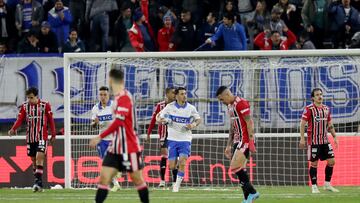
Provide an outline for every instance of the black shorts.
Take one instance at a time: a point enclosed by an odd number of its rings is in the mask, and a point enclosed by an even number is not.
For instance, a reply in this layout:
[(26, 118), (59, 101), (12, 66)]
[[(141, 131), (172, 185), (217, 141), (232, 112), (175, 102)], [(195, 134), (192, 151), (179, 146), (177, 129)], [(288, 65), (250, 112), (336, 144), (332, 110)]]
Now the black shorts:
[(312, 162), (316, 161), (320, 159), (321, 161), (336, 157), (334, 155), (333, 149), (331, 144), (329, 143), (330, 144), (314, 145), (308, 145), (308, 160)]
[(236, 150), (240, 150), (249, 161), (250, 155), (248, 145), (248, 143), (244, 143), (241, 142), (233, 144), (232, 152), (232, 156), (234, 156)]
[(39, 140), (39, 142), (29, 143), (27, 143), (27, 155), (31, 157), (35, 157), (37, 152), (42, 152), (46, 154), (48, 142), (45, 140)]
[(103, 160), (102, 166), (105, 166), (115, 168), (119, 171), (122, 172), (134, 172), (142, 169), (143, 165), (141, 157), (141, 152), (136, 153), (124, 154), (114, 154), (110, 152), (108, 152)]
[(168, 146), (167, 141), (167, 136), (166, 138), (162, 140), (160, 138), (160, 148), (166, 148), (166, 150)]

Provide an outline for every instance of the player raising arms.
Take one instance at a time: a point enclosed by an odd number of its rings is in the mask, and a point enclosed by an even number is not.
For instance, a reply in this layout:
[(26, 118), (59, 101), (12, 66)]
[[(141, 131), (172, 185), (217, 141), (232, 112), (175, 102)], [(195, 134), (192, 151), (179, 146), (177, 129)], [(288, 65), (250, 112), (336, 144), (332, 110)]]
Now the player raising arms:
[(34, 192), (40, 191), (39, 192), (43, 191), (43, 184), (42, 179), (43, 171), (43, 167), (47, 149), (48, 141), (48, 125), (50, 125), (51, 135), (50, 144), (52, 144), (55, 140), (56, 135), (55, 126), (53, 115), (50, 104), (49, 102), (42, 100), (38, 98), (38, 89), (34, 87), (30, 87), (26, 92), (27, 101), (22, 104), (16, 121), (8, 133), (10, 136), (15, 134), (16, 129), (20, 127), (23, 121), (26, 119), (27, 125), (26, 139), (27, 145), (27, 155), (31, 158), (35, 179), (35, 183), (33, 187)]
[[(247, 173), (246, 166), (247, 161), (250, 155), (249, 151), (252, 152), (256, 152), (254, 141), (254, 124), (250, 114), (250, 109), (249, 102), (243, 98), (238, 97), (233, 95), (231, 91), (225, 86), (220, 86), (216, 93), (218, 100), (227, 106), (230, 117), (230, 128), (229, 137), (225, 151), (225, 155), (231, 160), (230, 167), (231, 171), (237, 175), (239, 179), (244, 195), (244, 203), (251, 203), (260, 196), (253, 186), (250, 182), (249, 177)], [(232, 147), (234, 148), (232, 151)]]
[[(165, 187), (165, 181), (166, 167), (168, 155), (167, 144), (167, 125), (159, 124), (158, 127), (158, 131), (160, 143), (161, 160), (160, 163), (160, 172), (161, 180), (159, 186), (160, 187)], [(156, 104), (149, 127), (148, 126), (147, 137), (147, 142), (151, 141), (150, 140), (150, 135), (155, 125), (156, 119), (157, 114), (163, 109), (164, 109), (166, 105), (174, 101), (175, 99), (175, 88), (171, 87), (167, 87), (165, 91), (166, 96), (165, 100), (160, 102)], [(176, 177), (175, 175), (174, 182), (176, 181)], [(172, 173), (176, 175), (176, 172)]]
[(186, 162), (191, 153), (191, 146), (192, 134), (191, 130), (198, 126), (201, 122), (200, 116), (195, 107), (187, 102), (187, 93), (185, 87), (180, 87), (175, 90), (176, 101), (170, 103), (159, 113), (157, 117), (157, 121), (163, 124), (168, 124), (168, 142), (169, 162), (170, 168), (173, 172), (176, 167), (176, 161), (179, 156), (179, 167), (175, 184), (174, 183), (172, 192), (178, 192), (182, 181), (184, 177), (185, 168)]
[[(104, 131), (111, 123), (113, 119), (112, 116), (112, 106), (113, 102), (110, 98), (109, 92), (109, 88), (105, 86), (103, 86), (99, 88), (99, 102), (93, 106), (92, 111), (92, 118), (91, 116), (92, 121), (91, 126), (95, 127), (99, 126), (100, 133)], [(107, 152), (108, 148), (111, 144), (112, 136), (107, 136), (107, 137), (100, 141), (97, 146), (97, 150), (100, 157), (102, 159), (104, 158)], [(113, 184), (113, 188), (110, 190), (116, 192), (120, 187), (116, 177), (112, 179)]]
[(338, 192), (340, 191), (332, 187), (330, 183), (335, 163), (333, 148), (329, 142), (327, 135), (329, 130), (334, 139), (335, 147), (339, 145), (336, 137), (336, 133), (334, 127), (332, 123), (330, 110), (327, 106), (323, 104), (323, 94), (322, 89), (318, 88), (312, 89), (311, 95), (313, 103), (305, 107), (300, 124), (300, 133), (301, 137), (299, 147), (305, 149), (306, 147), (304, 135), (305, 131), (305, 125), (308, 124), (307, 134), (308, 156), (308, 160), (310, 161), (310, 165), (309, 174), (311, 179), (312, 187), (312, 193), (320, 193), (317, 186), (317, 170), (318, 162), (319, 158), (321, 161), (326, 160), (327, 164), (325, 170), (325, 182), (324, 189), (334, 192)]
[(100, 174), (100, 179), (95, 199), (96, 203), (102, 203), (106, 199), (111, 181), (119, 171), (128, 172), (138, 191), (141, 202), (145, 203), (149, 203), (149, 194), (147, 186), (143, 178), (142, 172), (143, 164), (141, 158), (141, 150), (138, 138), (133, 127), (134, 120), (133, 119), (133, 102), (130, 93), (125, 89), (124, 74), (122, 70), (118, 69), (111, 69), (109, 73), (109, 83), (115, 97), (113, 108), (113, 113), (114, 119), (110, 126), (98, 136), (91, 139), (90, 144), (94, 149), (101, 140), (111, 134), (113, 134), (112, 144), (105, 156), (103, 160), (102, 167)]

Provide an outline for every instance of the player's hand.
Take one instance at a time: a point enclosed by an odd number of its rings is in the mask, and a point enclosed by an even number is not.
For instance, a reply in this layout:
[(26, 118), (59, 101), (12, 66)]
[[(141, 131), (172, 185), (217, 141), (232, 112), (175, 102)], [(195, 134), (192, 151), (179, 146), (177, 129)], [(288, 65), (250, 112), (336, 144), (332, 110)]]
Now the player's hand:
[(151, 139), (149, 134), (148, 134), (145, 140), (145, 143), (149, 144)]
[(95, 128), (99, 123), (99, 120), (97, 116), (93, 121), (92, 120), (91, 126)]
[(10, 136), (15, 135), (15, 130), (14, 129), (10, 129), (8, 132), (9, 137)]
[(299, 143), (299, 147), (302, 149), (305, 149), (306, 147), (305, 143), (305, 139), (301, 138)]
[(250, 139), (249, 144), (249, 151), (252, 153), (256, 153), (256, 148), (254, 143), (254, 139)]
[(338, 141), (336, 136), (334, 139), (334, 144), (336, 150), (338, 147)]
[(227, 146), (225, 150), (225, 156), (229, 159), (231, 159), (231, 154), (232, 156), (231, 151), (231, 146)]
[(54, 146), (54, 145), (56, 138), (55, 136), (52, 136), (50, 140), (50, 143), (48, 143), (52, 146)]
[(97, 144), (101, 141), (101, 138), (98, 136), (95, 137), (91, 139), (89, 144), (91, 148), (96, 148)]
[(192, 122), (191, 124), (187, 124), (185, 127), (189, 130), (191, 130), (196, 127)]

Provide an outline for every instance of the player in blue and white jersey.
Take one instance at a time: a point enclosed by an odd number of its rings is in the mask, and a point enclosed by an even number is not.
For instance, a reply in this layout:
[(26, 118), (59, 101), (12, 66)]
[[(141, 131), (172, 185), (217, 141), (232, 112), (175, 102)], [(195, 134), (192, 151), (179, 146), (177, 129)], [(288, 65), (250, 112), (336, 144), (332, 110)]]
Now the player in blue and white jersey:
[(198, 126), (201, 122), (200, 116), (195, 107), (187, 102), (187, 93), (185, 87), (180, 87), (175, 90), (176, 101), (170, 103), (159, 113), (157, 117), (157, 121), (163, 124), (167, 124), (168, 128), (168, 158), (171, 171), (176, 169), (176, 161), (178, 157), (179, 167), (176, 181), (173, 187), (173, 192), (178, 192), (182, 181), (184, 177), (185, 165), (187, 160), (191, 153), (191, 148), (192, 132), (191, 130)]
[[(99, 129), (100, 133), (107, 129), (110, 124), (112, 123), (113, 117), (112, 115), (113, 111), (112, 106), (113, 102), (110, 98), (109, 92), (109, 88), (105, 86), (103, 86), (99, 88), (99, 102), (94, 105), (92, 109), (92, 114), (91, 118), (92, 122), (91, 124), (94, 128), (95, 127), (99, 126)], [(102, 159), (104, 158), (107, 152), (108, 148), (111, 144), (112, 138), (112, 136), (108, 136), (100, 141), (97, 146), (97, 150), (100, 157)], [(113, 180), (113, 185), (114, 185), (111, 191), (116, 191), (121, 188), (115, 176)]]

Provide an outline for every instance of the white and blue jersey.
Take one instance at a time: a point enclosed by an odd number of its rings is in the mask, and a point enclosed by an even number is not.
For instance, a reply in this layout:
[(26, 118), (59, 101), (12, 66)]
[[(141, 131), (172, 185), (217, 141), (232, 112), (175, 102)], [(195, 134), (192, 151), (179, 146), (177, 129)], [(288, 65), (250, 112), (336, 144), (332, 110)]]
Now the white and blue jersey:
[(169, 103), (160, 113), (160, 118), (164, 118), (168, 120), (167, 124), (168, 128), (168, 148), (169, 154), (168, 156), (169, 160), (174, 160), (180, 156), (185, 156), (189, 157), (191, 150), (192, 131), (188, 129), (187, 130), (186, 125), (190, 124), (196, 120), (201, 118), (195, 107), (189, 103), (186, 102), (182, 107), (176, 102)]
[[(112, 107), (113, 101), (109, 100), (105, 108), (101, 105), (101, 101), (93, 106), (92, 110), (92, 114), (91, 118), (93, 121), (96, 117), (97, 118), (99, 119), (99, 129), (100, 133), (107, 129), (108, 126), (112, 123), (113, 117), (113, 111)], [(105, 157), (107, 150), (111, 143), (112, 137), (113, 136), (108, 136), (97, 145), (97, 149), (100, 157), (103, 158)]]

